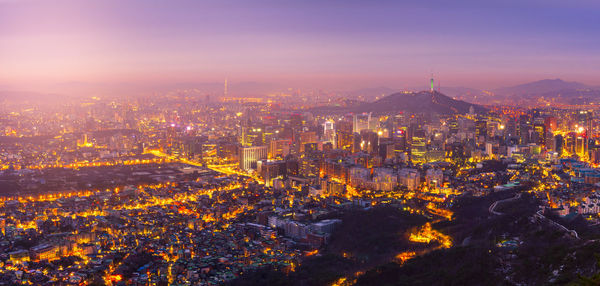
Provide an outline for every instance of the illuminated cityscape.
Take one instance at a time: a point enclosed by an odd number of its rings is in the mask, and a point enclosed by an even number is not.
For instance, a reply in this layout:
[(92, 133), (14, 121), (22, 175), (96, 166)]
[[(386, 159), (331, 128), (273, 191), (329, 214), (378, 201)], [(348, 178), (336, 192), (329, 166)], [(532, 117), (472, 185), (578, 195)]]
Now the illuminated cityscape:
[[(510, 24), (479, 23), (522, 50), (489, 38), (467, 21), (472, 1), (457, 1), (455, 10), (439, 11), (450, 4), (382, 3), (371, 6), (359, 3), (256, 3), (184, 2), (170, 5), (160, 1), (57, 1), (56, 6), (40, 1), (0, 1), (0, 46), (0, 100), (0, 285), (600, 285), (597, 257), (600, 253), (600, 109), (598, 25), (582, 30), (578, 28), (600, 15), (599, 5), (581, 0), (567, 8), (557, 1), (525, 3), (515, 9), (540, 12), (539, 24), (547, 27), (536, 43)], [(491, 18), (510, 15), (515, 22), (529, 28), (526, 13), (509, 11), (499, 0), (476, 5), (477, 11)], [(445, 31), (432, 33), (431, 39), (412, 34), (402, 24), (426, 34), (434, 30), (414, 24), (430, 13), (443, 18), (431, 21)], [(533, 47), (554, 41), (553, 30), (582, 46), (568, 48), (559, 43), (538, 53)], [(398, 16), (399, 11), (413, 11), (396, 25), (382, 16)], [(559, 30), (551, 16), (561, 12), (567, 15)], [(390, 35), (404, 35), (407, 41), (385, 40)], [(558, 76), (587, 82), (541, 79)], [(482, 53), (493, 57), (476, 65)], [(35, 25), (22, 19), (40, 19)]]

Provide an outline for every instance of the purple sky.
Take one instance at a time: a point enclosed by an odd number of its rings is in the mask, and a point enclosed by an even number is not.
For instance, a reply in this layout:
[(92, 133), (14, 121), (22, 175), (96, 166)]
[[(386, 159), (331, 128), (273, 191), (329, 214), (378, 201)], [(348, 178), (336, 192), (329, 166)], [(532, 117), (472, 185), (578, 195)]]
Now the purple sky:
[(137, 92), (163, 88), (201, 86), (222, 82), (226, 77), (232, 82), (255, 82), (280, 87), (336, 89), (340, 90), (378, 86), (397, 88), (425, 87), (432, 71), (444, 86), (465, 86), (479, 88), (491, 88), (547, 78), (559, 78), (600, 86), (600, 2), (595, 0), (475, 0), (391, 1), (317, 0), (233, 1), (77, 0), (57, 1), (0, 0), (0, 89), (58, 92), (97, 90)]

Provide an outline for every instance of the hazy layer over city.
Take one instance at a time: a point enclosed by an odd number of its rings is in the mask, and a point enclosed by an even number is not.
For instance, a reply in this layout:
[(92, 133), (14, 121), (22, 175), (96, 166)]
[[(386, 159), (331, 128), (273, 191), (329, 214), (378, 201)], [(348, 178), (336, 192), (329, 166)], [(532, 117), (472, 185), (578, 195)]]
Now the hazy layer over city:
[(0, 0), (0, 285), (205, 285), (252, 286), (256, 285), (335, 286), (406, 285), (600, 285), (600, 48), (600, 2), (596, 0), (434, 0), (430, 1), (284, 0), (52, 0)]
[(229, 78), (231, 92), (241, 96), (262, 94), (287, 88), (320, 89), (339, 91), (384, 86), (394, 89), (426, 89), (430, 74), (434, 73), (442, 87), (466, 87), (489, 89), (548, 78), (558, 78), (597, 86), (600, 66), (599, 3), (591, 0), (555, 1), (386, 1), (183, 1), (179, 2), (147, 0), (122, 1), (104, 0), (78, 1), (2, 0), (0, 5), (0, 90), (5, 94), (13, 92), (34, 92), (43, 94), (90, 95), (133, 95), (167, 91), (178, 88), (196, 88), (207, 93), (222, 92), (224, 79)]

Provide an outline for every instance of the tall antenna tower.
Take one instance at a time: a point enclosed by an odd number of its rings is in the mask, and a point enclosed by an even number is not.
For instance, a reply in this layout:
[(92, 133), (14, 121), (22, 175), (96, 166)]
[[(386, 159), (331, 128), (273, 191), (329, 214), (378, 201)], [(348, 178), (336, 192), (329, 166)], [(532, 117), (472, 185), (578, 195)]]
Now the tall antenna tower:
[(432, 92), (433, 94), (434, 90), (434, 82), (433, 73), (431, 74), (430, 87), (430, 92)]

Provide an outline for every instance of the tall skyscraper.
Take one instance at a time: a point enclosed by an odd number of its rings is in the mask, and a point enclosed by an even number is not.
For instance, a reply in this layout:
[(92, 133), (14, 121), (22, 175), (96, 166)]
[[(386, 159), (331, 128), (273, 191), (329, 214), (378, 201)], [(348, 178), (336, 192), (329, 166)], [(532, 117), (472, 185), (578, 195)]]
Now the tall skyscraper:
[(426, 135), (424, 130), (419, 128), (420, 129), (415, 130), (412, 136), (411, 141), (411, 160), (415, 163), (425, 163), (425, 154), (427, 151), (427, 146)]
[(535, 139), (533, 143), (536, 143), (537, 145), (544, 146), (546, 141), (546, 125), (542, 122), (536, 122), (533, 129), (534, 131), (533, 136), (534, 134)]

